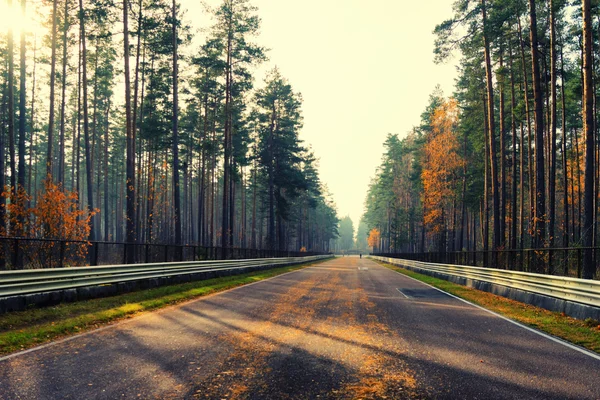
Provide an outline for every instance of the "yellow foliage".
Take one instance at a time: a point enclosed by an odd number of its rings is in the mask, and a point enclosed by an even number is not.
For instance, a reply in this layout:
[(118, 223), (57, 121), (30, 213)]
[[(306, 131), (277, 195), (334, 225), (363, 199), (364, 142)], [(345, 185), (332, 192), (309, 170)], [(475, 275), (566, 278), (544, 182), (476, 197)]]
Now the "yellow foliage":
[[(21, 186), (16, 193), (7, 187), (2, 194), (6, 201), (5, 229), (0, 232), (0, 236), (21, 237), (31, 239), (53, 239), (74, 241), (79, 243), (67, 243), (63, 251), (69, 256), (64, 261), (70, 264), (75, 264), (85, 259), (89, 243), (86, 242), (90, 233), (90, 219), (98, 211), (80, 210), (77, 193), (63, 190), (62, 186), (47, 179), (44, 184), (44, 189), (39, 194), (36, 206), (30, 206), (31, 198)], [(59, 246), (59, 242), (49, 241), (23, 241), (18, 247), (27, 257), (30, 262), (44, 264), (40, 266), (48, 267), (47, 263), (52, 263), (52, 254), (55, 246)]]
[(443, 227), (443, 210), (453, 197), (455, 186), (459, 171), (464, 166), (464, 161), (458, 152), (460, 148), (456, 131), (458, 123), (458, 105), (456, 99), (450, 98), (435, 109), (431, 120), (432, 130), (424, 147), (424, 157), (423, 168), (421, 176), (424, 188), (423, 195), (423, 204), (425, 209), (424, 220), (429, 229), (429, 233), (436, 233), (441, 231)]
[(380, 232), (377, 228), (373, 228), (369, 233), (368, 240), (367, 238), (368, 246), (374, 248), (375, 248), (379, 246), (380, 238)]

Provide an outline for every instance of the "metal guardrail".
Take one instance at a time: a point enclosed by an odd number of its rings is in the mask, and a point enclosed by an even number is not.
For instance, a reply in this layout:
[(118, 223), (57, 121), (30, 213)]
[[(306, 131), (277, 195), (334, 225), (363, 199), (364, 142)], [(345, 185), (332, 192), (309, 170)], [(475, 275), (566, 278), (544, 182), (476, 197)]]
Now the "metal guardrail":
[(314, 261), (331, 257), (322, 255), (318, 256), (238, 260), (206, 261), (144, 264), (117, 265), (94, 267), (59, 268), (36, 270), (0, 271), (0, 297), (39, 293), (83, 287), (105, 285), (129, 281), (159, 278), (215, 271), (234, 270), (265, 266), (273, 267)]
[(600, 281), (523, 272), (477, 267), (447, 264), (430, 263), (410, 260), (376, 256), (371, 256), (371, 258), (399, 266), (406, 266), (465, 278), (482, 281), (543, 295), (596, 307), (600, 307)]

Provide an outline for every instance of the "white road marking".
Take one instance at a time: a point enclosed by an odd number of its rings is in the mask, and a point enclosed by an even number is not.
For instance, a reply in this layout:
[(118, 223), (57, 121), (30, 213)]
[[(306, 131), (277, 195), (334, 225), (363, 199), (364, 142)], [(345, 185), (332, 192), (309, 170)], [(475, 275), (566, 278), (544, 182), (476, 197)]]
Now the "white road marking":
[(409, 278), (418, 282), (465, 303), (484, 311), (531, 332), (557, 343), (583, 354), (600, 361), (600, 355), (584, 348), (565, 341), (562, 339), (550, 335), (525, 325), (478, 305), (449, 293), (419, 280), (403, 274), (397, 271), (393, 271), (405, 277)]
[(406, 299), (410, 299), (412, 298), (408, 296), (404, 293), (398, 288), (397, 287), (398, 292), (400, 292)]

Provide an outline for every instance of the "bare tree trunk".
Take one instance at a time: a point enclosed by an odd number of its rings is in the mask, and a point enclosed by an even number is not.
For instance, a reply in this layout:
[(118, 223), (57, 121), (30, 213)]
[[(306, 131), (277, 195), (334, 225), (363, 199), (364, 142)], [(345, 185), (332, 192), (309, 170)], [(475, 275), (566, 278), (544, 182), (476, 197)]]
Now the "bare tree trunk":
[(562, 152), (563, 184), (564, 188), (563, 203), (564, 208), (563, 227), (563, 247), (569, 247), (570, 242), (569, 231), (569, 200), (568, 193), (569, 187), (568, 183), (567, 162), (567, 152), (566, 113), (565, 90), (566, 78), (564, 68), (563, 50), (561, 45), (561, 87), (562, 129)]
[(61, 110), (60, 114), (59, 153), (58, 181), (64, 184), (65, 176), (65, 117), (66, 95), (66, 76), (68, 60), (67, 56), (69, 23), (68, 12), (68, 0), (65, 0), (63, 35), (63, 54), (62, 65), (61, 88)]
[(486, 105), (486, 99), (484, 94), (483, 98), (484, 110), (484, 131), (485, 153), (484, 183), (484, 195), (483, 202), (481, 219), (483, 231), (482, 238), (482, 242), (484, 254), (484, 259), (487, 259), (487, 253), (489, 250), (489, 198), (490, 162), (489, 164), (490, 156), (490, 152), (489, 127), (488, 113)]
[[(127, 149), (126, 162), (126, 241), (129, 243), (135, 243), (137, 238), (137, 226), (135, 204), (136, 206), (135, 175), (135, 132), (133, 129), (131, 109), (131, 90), (129, 60), (130, 56), (129, 51), (128, 5), (128, 0), (123, 0), (123, 22), (124, 44), (124, 62), (125, 84), (126, 133), (127, 140), (126, 144)], [(133, 263), (135, 259), (134, 246), (129, 246), (127, 253), (127, 263)]]
[[(27, 191), (31, 196), (32, 190), (35, 191), (34, 187), (35, 183), (32, 184), (32, 179), (33, 161), (34, 157), (37, 161), (37, 139), (35, 125), (35, 101), (36, 79), (36, 54), (37, 38), (38, 37), (34, 36), (34, 41), (33, 52), (34, 50), (33, 59), (32, 84), (31, 107), (31, 115), (30, 120), (32, 136), (30, 148), (29, 160), (28, 177), (28, 184)], [(35, 163), (37, 171), (37, 162)]]
[[(9, 160), (11, 176), (10, 180), (11, 190), (15, 194), (17, 189), (16, 185), (17, 183), (16, 168), (15, 133), (15, 121), (14, 98), (14, 40), (13, 31), (12, 28), (8, 30), (8, 106), (8, 128), (9, 150)], [(9, 9), (12, 8), (12, 0), (8, 0), (8, 5)]]
[[(85, 28), (84, 15), (83, 0), (79, 0), (79, 12), (80, 26), (82, 45), (82, 75), (83, 97), (83, 117), (85, 148), (86, 170), (88, 210), (92, 213), (94, 212), (93, 181), (91, 152), (89, 128), (88, 101), (88, 97), (87, 60), (86, 33)], [(96, 220), (95, 215), (92, 215), (90, 222), (90, 229), (89, 240), (95, 240), (95, 230)]]
[(252, 215), (252, 220), (251, 249), (257, 249), (256, 230), (256, 207), (257, 193), (256, 170), (256, 166), (254, 166), (253, 171), (253, 192)]
[(222, 247), (225, 248), (229, 246), (229, 237), (231, 234), (231, 227), (228, 225), (234, 221), (229, 221), (229, 206), (230, 202), (229, 195), (231, 174), (230, 167), (230, 162), (232, 150), (231, 145), (231, 139), (232, 129), (230, 116), (232, 112), (231, 95), (231, 84), (232, 54), (233, 27), (230, 13), (228, 30), (226, 62), (226, 88), (225, 111), (224, 148), (223, 182), (222, 221), (222, 225), (221, 229), (222, 235)]
[[(529, 0), (530, 14), (530, 34), (532, 65), (532, 72), (534, 92), (535, 139), (536, 165), (536, 203), (534, 223), (534, 239), (535, 247), (545, 247), (546, 229), (545, 223), (547, 218), (545, 204), (545, 177), (544, 154), (544, 128), (543, 101), (541, 89), (538, 49), (537, 28), (537, 24), (535, 4), (535, 0)], [(540, 270), (540, 265), (535, 264), (535, 269)]]
[(268, 143), (269, 149), (268, 174), (268, 181), (269, 189), (268, 187), (269, 205), (269, 223), (268, 234), (269, 250), (275, 250), (275, 198), (274, 175), (274, 141), (275, 127), (276, 111), (275, 104), (273, 101), (272, 108), (271, 122), (269, 129), (269, 139)]
[(586, 144), (585, 149), (584, 198), (583, 232), (583, 246), (585, 247), (583, 261), (583, 278), (590, 279), (594, 277), (596, 270), (593, 257), (593, 236), (594, 214), (594, 188), (595, 141), (593, 105), (594, 97), (593, 89), (592, 68), (593, 59), (592, 48), (591, 0), (583, 0), (583, 5), (582, 9), (583, 17), (583, 45), (584, 49), (583, 66), (583, 132)]
[(154, 208), (155, 190), (156, 170), (154, 166), (154, 162), (155, 156), (154, 151), (153, 150), (147, 160), (148, 166), (148, 184), (147, 182), (148, 190), (146, 212), (147, 227), (146, 228), (146, 242), (153, 242), (154, 240), (153, 230), (154, 220)]
[(500, 147), (498, 156), (500, 164), (500, 238), (498, 244), (501, 248), (505, 246), (506, 238), (507, 191), (506, 180), (506, 140), (505, 107), (505, 92), (504, 94), (505, 85), (503, 73), (504, 67), (504, 60), (503, 47), (501, 43), (500, 47), (499, 62), (499, 67), (501, 72), (497, 78), (499, 89), (499, 113)]
[[(24, 28), (21, 32), (20, 43), (20, 82), (19, 115), (19, 128), (18, 151), (19, 151), (17, 184), (21, 190), (25, 190), (25, 177), (26, 173), (25, 168), (25, 150), (26, 122), (26, 77), (27, 73), (26, 68), (26, 42), (25, 31)], [(21, 0), (22, 13), (25, 14), (26, 8), (26, 0)]]
[(180, 193), (179, 174), (178, 123), (178, 58), (177, 43), (178, 39), (177, 32), (176, 0), (173, 0), (172, 7), (172, 16), (173, 20), (172, 25), (173, 65), (173, 151), (173, 185), (175, 229), (175, 243), (178, 245), (182, 244), (181, 229), (181, 213), (180, 209), (181, 205)]
[(532, 146), (533, 138), (532, 140), (531, 117), (529, 95), (529, 89), (526, 59), (524, 47), (524, 41), (522, 37), (522, 30), (520, 20), (520, 18), (517, 18), (518, 38), (519, 38), (522, 66), (522, 70), (524, 85), (524, 98), (527, 121), (528, 141), (528, 172), (529, 202), (530, 216), (529, 220), (531, 225), (534, 218), (535, 200), (534, 196), (535, 186), (533, 178), (535, 168), (532, 157)]
[(57, 0), (53, 0), (52, 23), (51, 61), (50, 84), (49, 113), (49, 117), (47, 141), (48, 142), (47, 149), (46, 173), (48, 179), (52, 179), (52, 175), (53, 157), (52, 153), (54, 124), (54, 110), (55, 88), (55, 82), (56, 50), (57, 28)]
[[(5, 167), (5, 143), (6, 131), (4, 118), (7, 110), (7, 89), (8, 83), (6, 79), (3, 83), (2, 94), (2, 102), (0, 106), (0, 189), (3, 193), (6, 184)], [(0, 196), (0, 235), (6, 235), (6, 211), (5, 207), (6, 203), (6, 199), (4, 196)], [(0, 270), (5, 268), (6, 257), (0, 257)]]
[(109, 242), (109, 217), (110, 213), (109, 200), (109, 178), (108, 159), (109, 127), (110, 105), (110, 98), (106, 108), (105, 118), (104, 137), (104, 176), (103, 180), (104, 186), (104, 240)]
[(493, 249), (496, 250), (502, 243), (501, 231), (500, 198), (499, 193), (498, 172), (497, 153), (495, 137), (495, 118), (492, 76), (493, 75), (491, 63), (489, 37), (487, 36), (486, 29), (487, 20), (485, 0), (481, 0), (482, 8), (483, 29), (484, 51), (486, 75), (488, 120), (490, 163), (491, 170), (490, 173), (492, 193), (493, 209)]
[(515, 109), (516, 105), (515, 84), (513, 64), (513, 58), (512, 45), (509, 52), (509, 60), (511, 91), (511, 120), (512, 142), (512, 164), (511, 173), (512, 177), (511, 200), (511, 225), (510, 238), (511, 236), (510, 247), (513, 250), (517, 248), (517, 141), (516, 120)]
[[(550, 68), (550, 86), (551, 106), (550, 115), (551, 119), (550, 134), (550, 154), (549, 189), (549, 210), (548, 214), (549, 220), (548, 232), (549, 236), (549, 248), (554, 247), (555, 240), (556, 202), (556, 155), (557, 151), (556, 146), (557, 116), (557, 74), (556, 65), (557, 61), (556, 48), (556, 36), (555, 7), (554, 0), (550, 0), (550, 59), (551, 63)], [(552, 260), (550, 257), (549, 264), (549, 268), (552, 269)]]

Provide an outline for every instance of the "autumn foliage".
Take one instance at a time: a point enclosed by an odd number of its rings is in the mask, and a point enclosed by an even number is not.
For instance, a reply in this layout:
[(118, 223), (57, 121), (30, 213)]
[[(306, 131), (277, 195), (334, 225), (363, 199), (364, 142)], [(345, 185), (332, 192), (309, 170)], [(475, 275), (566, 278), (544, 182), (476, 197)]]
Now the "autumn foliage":
[[(62, 261), (71, 264), (76, 264), (87, 255), (89, 244), (85, 242), (90, 235), (90, 218), (98, 211), (80, 210), (77, 192), (64, 191), (61, 185), (55, 183), (50, 180), (46, 180), (43, 190), (39, 192), (36, 206), (30, 206), (31, 198), (22, 187), (16, 192), (7, 187), (2, 194), (6, 201), (6, 210), (4, 227), (0, 228), (0, 236), (33, 239), (48, 239), (67, 240), (77, 242), (68, 244), (61, 249)], [(38, 241), (31, 240), (19, 242), (19, 249), (27, 258), (28, 263), (38, 264), (42, 267), (50, 267), (55, 261), (53, 255), (57, 246), (60, 246), (59, 242), (42, 240)], [(10, 252), (14, 253), (16, 249), (11, 248)]]
[(367, 241), (369, 247), (376, 248), (379, 246), (380, 238), (381, 237), (380, 232), (377, 228), (373, 228), (369, 233), (369, 235)]
[(448, 208), (448, 204), (455, 196), (457, 179), (460, 175), (460, 170), (463, 166), (464, 161), (459, 154), (459, 144), (456, 131), (458, 123), (458, 105), (456, 99), (452, 98), (442, 102), (434, 111), (431, 122), (432, 130), (424, 147), (424, 160), (422, 173), (424, 213), (424, 220), (430, 234), (436, 234), (442, 232), (444, 225), (444, 210)]

